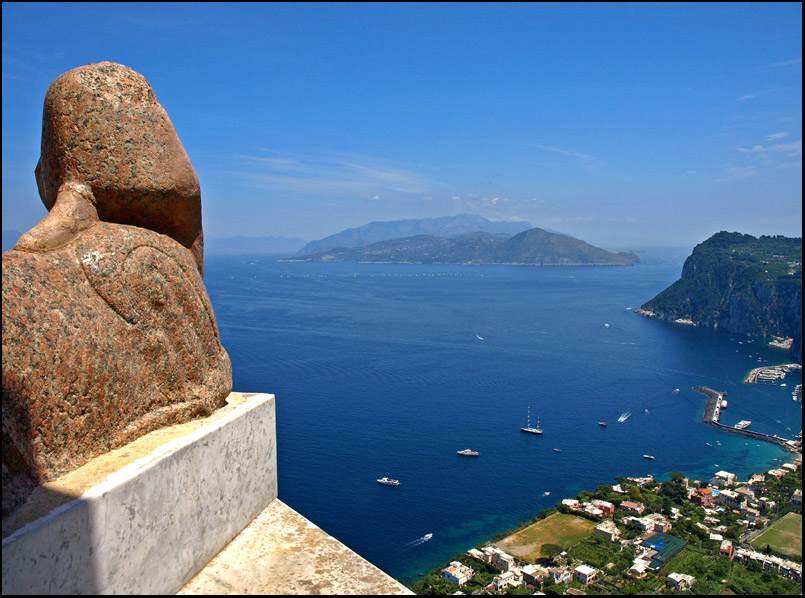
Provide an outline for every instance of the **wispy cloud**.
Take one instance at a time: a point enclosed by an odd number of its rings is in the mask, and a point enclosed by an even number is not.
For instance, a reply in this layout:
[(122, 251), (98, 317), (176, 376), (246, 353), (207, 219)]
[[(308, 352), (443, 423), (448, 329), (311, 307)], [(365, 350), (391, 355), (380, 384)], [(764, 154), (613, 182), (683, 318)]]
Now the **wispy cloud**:
[(754, 166), (745, 166), (743, 167), (734, 167), (727, 169), (721, 177), (714, 179), (714, 182), (721, 183), (727, 183), (732, 181), (745, 179), (757, 176), (758, 173)]
[(606, 161), (601, 158), (581, 152), (548, 145), (536, 144), (532, 144), (537, 148), (541, 150), (567, 156), (577, 160), (586, 171), (598, 175), (605, 175), (609, 177), (622, 178), (620, 175), (605, 172)]
[(379, 201), (390, 193), (405, 194), (426, 194), (439, 185), (419, 172), (377, 158), (349, 155), (299, 155), (272, 151), (273, 155), (240, 155), (234, 157), (240, 162), (241, 170), (232, 173), (252, 181), (253, 185), (276, 191), (335, 197), (359, 197), (375, 201)]
[(771, 94), (780, 91), (777, 89), (771, 89), (762, 91), (748, 94), (737, 98), (739, 102), (753, 99)]
[(579, 152), (540, 144), (535, 144), (535, 147), (543, 150), (561, 154), (574, 157), (587, 162), (599, 162), (603, 163), (603, 161), (593, 156)]
[(781, 61), (759, 66), (757, 70), (766, 71), (794, 69), (801, 68), (802, 59), (803, 58), (799, 57), (794, 59)]
[(790, 157), (800, 156), (802, 152), (802, 140), (798, 140), (790, 143), (775, 144), (764, 146), (759, 144), (749, 148), (739, 147), (737, 151), (744, 153), (760, 153), (765, 154), (777, 152), (785, 152)]
[(771, 141), (783, 138), (788, 136), (790, 134), (787, 132), (778, 132), (780, 133), (776, 133), (768, 135), (767, 138), (770, 142)]

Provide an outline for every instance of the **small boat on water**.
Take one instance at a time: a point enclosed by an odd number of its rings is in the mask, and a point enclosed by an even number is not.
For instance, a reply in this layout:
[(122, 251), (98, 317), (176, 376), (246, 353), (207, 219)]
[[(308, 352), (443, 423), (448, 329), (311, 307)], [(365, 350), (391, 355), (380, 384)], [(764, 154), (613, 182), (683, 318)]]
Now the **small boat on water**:
[(599, 426), (606, 427), (607, 425), (607, 423), (602, 421), (599, 421), (598, 424)]
[(550, 491), (546, 491), (545, 493), (544, 491), (544, 496), (549, 496), (551, 494)]
[(735, 424), (734, 427), (735, 429), (742, 430), (749, 427), (750, 426), (752, 422), (748, 420), (742, 420)]
[(424, 536), (423, 535), (423, 540), (426, 541), (430, 540), (433, 536), (433, 534), (431, 533), (429, 533)]
[(712, 446), (712, 444), (708, 442), (706, 442), (707, 447), (708, 446)]
[(399, 481), (395, 479), (391, 479), (387, 477), (384, 477), (380, 479), (377, 479), (377, 483), (378, 482), (385, 485), (395, 486), (399, 486), (400, 482)]
[(465, 456), (478, 456), (479, 452), (472, 450), (468, 448), (463, 450), (457, 451), (457, 454)]
[(618, 422), (621, 423), (625, 422), (631, 415), (631, 412), (628, 412), (628, 411), (621, 414), (618, 419)]
[(530, 406), (529, 406), (527, 423), (527, 427), (520, 427), (521, 431), (534, 434), (542, 435), (543, 431), (540, 426), (539, 421), (539, 416), (538, 419), (537, 428), (532, 428), (530, 424)]
[(553, 452), (562, 452), (561, 449), (556, 448), (552, 449), (555, 451)]
[(654, 460), (655, 457), (650, 455), (644, 454), (643, 457), (647, 459)]

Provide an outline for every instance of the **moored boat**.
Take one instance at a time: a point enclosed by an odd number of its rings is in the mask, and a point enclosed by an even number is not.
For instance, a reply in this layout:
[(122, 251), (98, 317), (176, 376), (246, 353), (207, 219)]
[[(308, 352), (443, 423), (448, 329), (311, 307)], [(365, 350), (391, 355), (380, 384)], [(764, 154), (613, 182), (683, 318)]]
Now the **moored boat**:
[(542, 435), (543, 431), (540, 426), (539, 421), (539, 416), (538, 421), (536, 428), (531, 427), (530, 422), (530, 407), (529, 407), (527, 423), (527, 427), (520, 427), (521, 431), (534, 434)]

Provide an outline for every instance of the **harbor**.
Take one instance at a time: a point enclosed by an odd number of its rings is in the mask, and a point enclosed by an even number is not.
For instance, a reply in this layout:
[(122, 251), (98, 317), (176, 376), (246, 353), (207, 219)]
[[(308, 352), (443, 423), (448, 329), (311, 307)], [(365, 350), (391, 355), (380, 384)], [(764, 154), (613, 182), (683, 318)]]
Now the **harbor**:
[(786, 374), (795, 369), (801, 369), (801, 365), (797, 364), (784, 364), (776, 366), (765, 366), (753, 369), (744, 379), (744, 383), (751, 384), (776, 384), (781, 380), (785, 380)]
[(800, 447), (796, 441), (783, 438), (776, 435), (770, 435), (754, 431), (747, 429), (751, 422), (740, 422), (744, 426), (740, 427), (723, 425), (719, 422), (721, 407), (726, 393), (717, 391), (704, 386), (696, 386), (692, 389), (707, 396), (707, 402), (702, 419), (702, 422), (721, 430), (748, 437), (759, 440), (770, 442), (782, 447), (791, 452), (800, 452)]

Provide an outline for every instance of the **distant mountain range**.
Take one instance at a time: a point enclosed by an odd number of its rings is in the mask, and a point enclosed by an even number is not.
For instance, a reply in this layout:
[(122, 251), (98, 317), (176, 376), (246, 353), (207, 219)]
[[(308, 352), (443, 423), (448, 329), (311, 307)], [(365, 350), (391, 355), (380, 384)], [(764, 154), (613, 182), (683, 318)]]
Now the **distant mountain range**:
[(612, 253), (566, 235), (548, 232), (538, 227), (512, 235), (501, 233), (478, 232), (452, 237), (439, 237), (431, 235), (419, 235), (382, 241), (362, 247), (341, 247), (304, 256), (289, 258), (285, 261), (340, 261), (386, 263), (459, 264), (507, 264), (547, 266), (552, 265), (632, 265), (640, 261), (634, 253)]
[(205, 254), (214, 255), (253, 254), (263, 254), (272, 253), (295, 254), (309, 241), (304, 239), (274, 236), (252, 237), (238, 236), (223, 238), (205, 238)]
[(685, 321), (696, 326), (719, 328), (734, 333), (757, 337), (779, 336), (792, 338), (791, 356), (800, 362), (802, 358), (802, 239), (779, 236), (763, 236), (759, 238), (735, 232), (722, 231), (696, 246), (684, 264), (681, 278), (641, 307), (636, 313), (671, 321)]
[(356, 228), (352, 228), (316, 241), (312, 241), (301, 249), (300, 254), (305, 255), (328, 251), (338, 247), (361, 247), (382, 241), (424, 235), (439, 237), (453, 237), (478, 232), (499, 233), (513, 235), (533, 227), (528, 222), (494, 222), (480, 216), (468, 214), (435, 218), (374, 222)]

